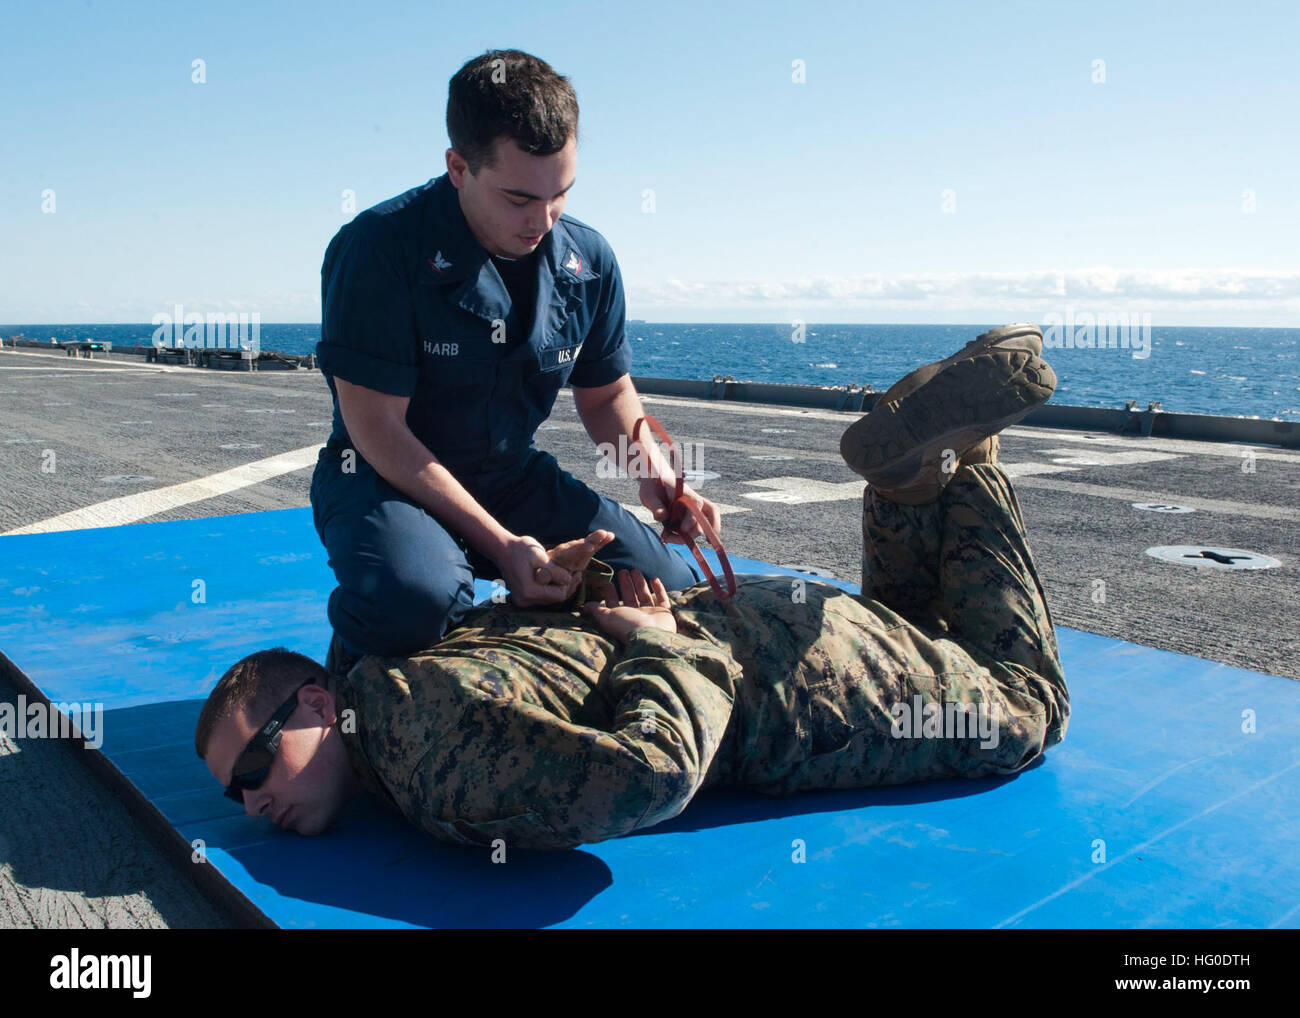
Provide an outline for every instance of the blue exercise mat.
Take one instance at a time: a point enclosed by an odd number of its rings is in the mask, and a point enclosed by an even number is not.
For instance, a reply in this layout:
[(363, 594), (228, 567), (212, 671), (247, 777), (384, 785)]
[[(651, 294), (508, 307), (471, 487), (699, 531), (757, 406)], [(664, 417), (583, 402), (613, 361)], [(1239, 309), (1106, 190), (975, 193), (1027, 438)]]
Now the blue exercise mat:
[[(225, 797), (193, 750), (193, 730), (202, 702), (222, 672), (246, 653), (280, 644), (323, 661), (330, 634), (324, 604), (335, 583), (306, 508), (0, 539), (0, 648), (50, 700), (104, 703), (103, 755), (187, 842), (203, 841), (207, 862), (272, 922), (284, 927), (1099, 927), (1140, 928), (1297, 927), (1300, 917), (1300, 683), (1064, 628), (1058, 632), (1073, 707), (1067, 739), (1018, 776), (800, 795), (782, 800), (732, 790), (705, 793), (678, 818), (642, 833), (562, 853), (512, 851), (504, 864), (491, 862), (490, 852), (440, 844), (374, 803), (365, 803), (324, 836), (308, 839), (246, 816)], [(733, 557), (736, 572), (790, 573), (764, 563)]]

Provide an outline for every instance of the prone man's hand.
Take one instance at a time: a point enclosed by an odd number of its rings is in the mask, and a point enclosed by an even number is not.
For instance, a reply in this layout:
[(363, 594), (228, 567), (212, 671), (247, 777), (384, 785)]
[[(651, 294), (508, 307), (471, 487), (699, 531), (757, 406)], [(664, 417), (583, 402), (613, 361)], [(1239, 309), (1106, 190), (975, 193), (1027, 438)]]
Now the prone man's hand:
[(617, 575), (617, 592), (612, 584), (607, 588), (604, 604), (589, 601), (582, 609), (603, 632), (621, 641), (625, 641), (634, 629), (645, 626), (657, 628), (673, 633), (677, 633), (677, 625), (667, 593), (661, 581), (656, 577), (650, 585), (639, 570), (620, 570)]
[(552, 548), (547, 552), (550, 562), (574, 574), (573, 589), (576, 589), (579, 576), (588, 566), (595, 553), (616, 538), (613, 532), (605, 530), (592, 531), (586, 538), (567, 541)]

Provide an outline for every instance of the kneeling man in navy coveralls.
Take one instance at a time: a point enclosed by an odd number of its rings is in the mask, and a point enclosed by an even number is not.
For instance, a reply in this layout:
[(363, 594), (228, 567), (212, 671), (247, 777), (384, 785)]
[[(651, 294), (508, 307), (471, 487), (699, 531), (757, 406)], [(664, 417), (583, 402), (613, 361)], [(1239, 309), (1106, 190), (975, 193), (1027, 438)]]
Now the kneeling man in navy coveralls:
[[(997, 433), (1046, 401), (1056, 385), (1035, 326), (1008, 326), (982, 335), (952, 357), (910, 373), (842, 436), (841, 454), (868, 481), (863, 506), (864, 576), (861, 596), (804, 578), (745, 576), (731, 598), (703, 582), (670, 597), (662, 582), (625, 570), (599, 600), (530, 609), (490, 604), (474, 610), (439, 643), (408, 656), (369, 656), (341, 665), (337, 638), (325, 666), (280, 647), (247, 656), (225, 672), (199, 715), (195, 747), (213, 775), (248, 813), (306, 835), (324, 831), (350, 798), (369, 791), (435, 838), (463, 844), (557, 849), (627, 834), (677, 816), (701, 789), (728, 784), (770, 794), (1017, 773), (1065, 737), (1071, 707), (1050, 613), (1030, 551), (1017, 495), (997, 459)], [(556, 552), (575, 572), (606, 546), (609, 535), (596, 533)]]
[[(512, 50), (491, 51), (461, 67), (449, 85), (447, 173), (360, 214), (332, 239), (322, 266), (323, 323), (317, 358), (336, 401), (332, 435), (319, 457), (310, 489), (314, 521), (339, 584), (329, 598), (328, 617), (346, 653), (398, 655), (428, 648), (472, 608), (474, 576), (503, 578), (517, 606), (559, 600), (571, 588), (572, 574), (548, 556), (546, 547), (600, 530), (615, 535), (602, 552), (610, 566), (638, 569), (678, 590), (701, 579), (695, 567), (662, 545), (654, 532), (612, 500), (600, 496), (532, 444), (562, 385), (571, 385), (577, 414), (595, 443), (618, 450), (620, 464), (651, 463), (654, 476), (639, 478), (641, 503), (663, 520), (674, 477), (652, 441), (636, 456), (630, 433), (644, 411), (630, 378), (623, 283), (611, 248), (597, 230), (561, 213), (576, 172), (577, 101), (570, 83), (537, 58)], [(695, 495), (716, 531), (717, 507)], [(693, 537), (699, 525), (688, 517), (682, 533)]]

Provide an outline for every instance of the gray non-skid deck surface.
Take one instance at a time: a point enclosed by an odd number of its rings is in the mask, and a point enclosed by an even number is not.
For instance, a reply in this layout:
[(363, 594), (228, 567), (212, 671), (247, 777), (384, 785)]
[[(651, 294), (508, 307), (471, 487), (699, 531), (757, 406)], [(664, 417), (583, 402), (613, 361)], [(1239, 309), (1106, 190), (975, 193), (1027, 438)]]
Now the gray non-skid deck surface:
[[(1300, 595), (1295, 558), (1300, 530), (1300, 453), (1265, 447), (1143, 439), (1023, 427), (1004, 433), (1002, 458), (1018, 487), (1034, 552), (1057, 624), (1300, 679), (1294, 618)], [(146, 365), (133, 356), (78, 361), (53, 352), (4, 349), (0, 360), (0, 533), (108, 500), (207, 476), (267, 457), (320, 445), (328, 434), (332, 403), (319, 371), (228, 372)], [(4, 777), (0, 819), (0, 925), (211, 925), (223, 922), (151, 847), (124, 812), (103, 809), (103, 791), (66, 746), (0, 746)], [(730, 550), (756, 559), (817, 568), (855, 582), (859, 577), (861, 483), (837, 456), (838, 438), (853, 414), (646, 397), (646, 405), (692, 453), (687, 466), (719, 474), (696, 487), (724, 507), (723, 536)], [(254, 484), (150, 515), (149, 522), (306, 505), (310, 465)], [(564, 392), (538, 439), (572, 473), (626, 504), (636, 501), (632, 481), (598, 476), (598, 457)], [(1280, 569), (1236, 572), (1182, 568), (1149, 559), (1143, 549), (1160, 544), (1201, 544), (1250, 549), (1282, 560)], [(58, 823), (42, 821), (52, 786), (73, 806)], [(1169, 501), (1197, 509), (1180, 515), (1136, 511), (1129, 503)], [(97, 837), (70, 836), (80, 815)], [(10, 832), (34, 824), (38, 830), (18, 839)]]

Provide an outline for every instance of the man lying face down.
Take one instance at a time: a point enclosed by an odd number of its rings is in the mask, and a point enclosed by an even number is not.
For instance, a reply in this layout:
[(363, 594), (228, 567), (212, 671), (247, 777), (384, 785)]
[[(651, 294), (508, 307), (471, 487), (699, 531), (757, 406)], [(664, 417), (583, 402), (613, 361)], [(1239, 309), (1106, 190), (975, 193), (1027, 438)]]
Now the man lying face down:
[[(415, 825), (442, 841), (527, 848), (564, 848), (621, 835), (674, 818), (704, 788), (728, 784), (772, 794), (1018, 772), (1065, 736), (1070, 706), (1052, 623), (1026, 540), (1019, 502), (997, 459), (997, 432), (1045, 402), (1056, 384), (1033, 326), (1009, 326), (984, 334), (947, 360), (915, 370), (884, 394), (874, 410), (845, 431), (840, 452), (867, 481), (863, 508), (864, 576), (862, 596), (799, 577), (741, 577), (735, 596), (722, 599), (705, 583), (671, 595), (639, 574), (622, 572), (597, 601), (548, 607), (482, 606), (428, 650), (406, 657), (344, 660), (336, 637), (326, 667), (282, 648), (250, 654), (225, 673), (199, 716), (195, 747), (219, 783), (252, 814), (309, 836), (324, 831), (349, 799), (368, 792), (387, 801)], [(600, 532), (551, 552), (577, 574), (613, 535)]]

